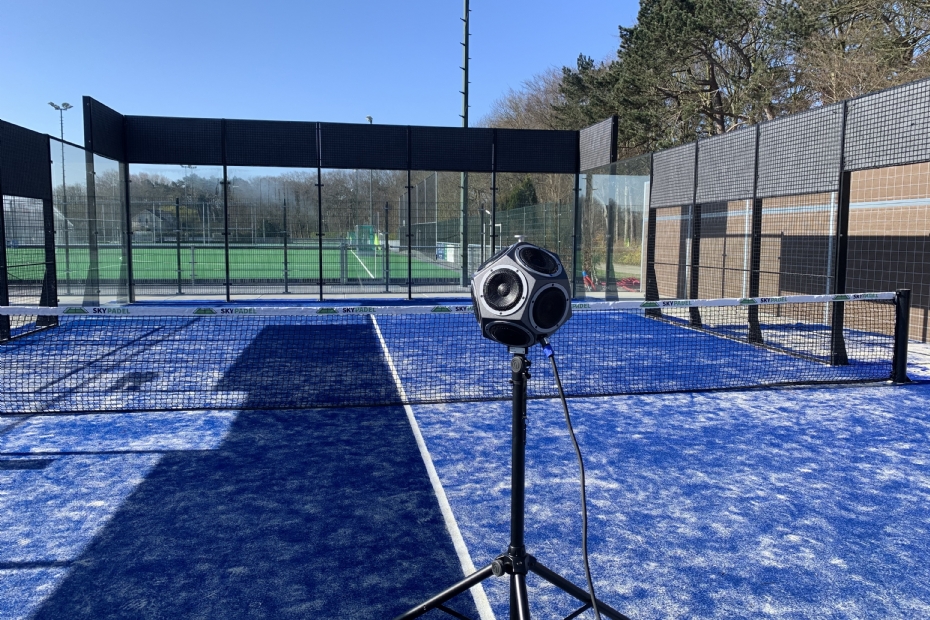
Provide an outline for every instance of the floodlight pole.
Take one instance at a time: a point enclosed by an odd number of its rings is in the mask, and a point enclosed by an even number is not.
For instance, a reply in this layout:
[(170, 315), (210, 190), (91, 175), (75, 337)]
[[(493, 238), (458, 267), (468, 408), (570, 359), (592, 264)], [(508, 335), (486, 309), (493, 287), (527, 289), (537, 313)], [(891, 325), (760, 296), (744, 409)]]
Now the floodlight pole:
[[(468, 172), (461, 172), (461, 248), (462, 252), (461, 265), (461, 287), (469, 286), (468, 242)], [(464, 15), (462, 19), (464, 23), (463, 48), (463, 84), (461, 93), (463, 97), (462, 108), (462, 128), (468, 128), (469, 61), (469, 23), (470, 17), (469, 0), (464, 0)]]
[(62, 168), (62, 215), (65, 220), (64, 225), (65, 268), (66, 282), (66, 291), (69, 296), (71, 293), (71, 279), (70, 254), (68, 208), (66, 188), (65, 169), (65, 149), (63, 125), (63, 112), (73, 108), (69, 103), (65, 102), (59, 106), (53, 102), (48, 104), (60, 113), (61, 158)]

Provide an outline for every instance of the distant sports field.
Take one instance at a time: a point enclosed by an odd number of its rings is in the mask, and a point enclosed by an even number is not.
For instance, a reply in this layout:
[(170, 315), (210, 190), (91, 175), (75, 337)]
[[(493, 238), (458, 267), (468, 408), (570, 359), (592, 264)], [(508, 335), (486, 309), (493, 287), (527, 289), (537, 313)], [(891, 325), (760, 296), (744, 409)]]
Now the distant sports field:
[[(324, 280), (352, 280), (384, 280), (384, 254), (380, 251), (370, 252), (324, 247), (322, 254)], [(231, 246), (229, 250), (230, 275), (233, 280), (283, 280), (285, 255), (283, 247)], [(225, 277), (224, 247), (220, 246), (182, 245), (180, 252), (181, 279), (185, 281), (223, 281)], [(135, 282), (176, 280), (178, 276), (178, 252), (176, 247), (137, 247), (132, 252), (133, 275)], [(318, 248), (303, 246), (288, 247), (288, 276), (291, 281), (316, 280), (319, 276), (320, 252)], [(45, 254), (41, 248), (8, 248), (7, 253), (12, 279), (34, 280)], [(88, 269), (88, 249), (80, 246), (65, 252), (64, 248), (57, 248), (57, 269), (59, 280), (64, 280), (69, 264), (72, 278), (83, 279)], [(459, 271), (442, 265), (415, 258), (411, 261), (413, 279), (446, 279), (455, 277)], [(119, 279), (122, 262), (121, 249), (110, 246), (97, 250), (102, 280)], [(392, 279), (405, 278), (407, 273), (407, 254), (394, 252), (390, 257), (390, 274)]]

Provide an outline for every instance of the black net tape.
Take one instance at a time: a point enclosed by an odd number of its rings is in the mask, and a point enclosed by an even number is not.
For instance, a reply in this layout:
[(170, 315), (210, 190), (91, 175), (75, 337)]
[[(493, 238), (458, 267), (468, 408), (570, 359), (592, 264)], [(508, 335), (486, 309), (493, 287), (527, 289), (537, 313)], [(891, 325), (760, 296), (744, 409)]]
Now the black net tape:
[[(57, 309), (60, 325), (0, 344), (0, 411), (7, 413), (175, 410), (219, 408), (298, 408), (494, 400), (510, 398), (508, 349), (481, 337), (470, 306), (382, 308), (189, 308), (122, 307)], [(829, 325), (833, 301), (729, 300), (722, 302), (621, 302), (574, 305), (574, 317), (552, 337), (567, 394), (575, 396), (670, 392), (785, 385), (888, 380), (891, 376), (895, 309), (891, 294), (870, 294), (845, 303), (844, 339), (849, 364), (830, 365), (835, 332)], [(536, 370), (528, 390), (532, 398), (555, 397), (554, 383), (538, 346), (528, 352)], [(757, 313), (760, 332), (752, 339), (748, 328), (752, 312)], [(185, 316), (157, 314), (180, 311)], [(39, 310), (22, 308), (23, 314)]]

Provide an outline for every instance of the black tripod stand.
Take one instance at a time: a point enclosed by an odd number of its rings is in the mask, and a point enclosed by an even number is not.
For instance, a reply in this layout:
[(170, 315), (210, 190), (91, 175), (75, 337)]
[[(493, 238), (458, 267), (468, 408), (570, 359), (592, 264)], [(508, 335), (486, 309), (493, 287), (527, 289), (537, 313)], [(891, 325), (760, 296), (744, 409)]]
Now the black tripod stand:
[[(394, 620), (407, 620), (419, 617), (433, 609), (439, 609), (461, 619), (465, 617), (443, 606), (445, 602), (492, 576), (510, 575), (510, 620), (530, 620), (526, 578), (528, 572), (534, 573), (582, 602), (583, 606), (568, 616), (566, 620), (573, 618), (591, 607), (591, 598), (588, 592), (547, 568), (526, 552), (524, 543), (525, 499), (526, 412), (528, 369), (531, 363), (525, 358), (526, 349), (510, 348), (513, 355), (511, 364), (512, 374), (512, 459), (511, 508), (511, 541), (506, 553), (499, 556), (490, 564), (463, 579), (444, 591), (399, 616)], [(597, 607), (600, 614), (613, 620), (630, 620), (625, 616), (597, 599)]]

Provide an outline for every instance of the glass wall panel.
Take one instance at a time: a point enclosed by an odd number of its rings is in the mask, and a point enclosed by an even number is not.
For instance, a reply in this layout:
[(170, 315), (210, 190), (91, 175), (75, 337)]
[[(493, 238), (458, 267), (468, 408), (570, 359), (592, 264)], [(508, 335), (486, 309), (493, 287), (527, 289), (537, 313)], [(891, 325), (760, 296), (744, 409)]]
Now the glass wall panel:
[(127, 304), (129, 297), (128, 268), (128, 260), (126, 256), (125, 207), (122, 188), (124, 184), (120, 172), (120, 164), (116, 161), (95, 155), (93, 160), (94, 170), (93, 214), (94, 221), (88, 223), (94, 234), (89, 239), (96, 239), (96, 244), (90, 243), (89, 248), (91, 253), (96, 252), (96, 258), (91, 264), (95, 262), (98, 273), (99, 303), (118, 302)]
[[(643, 277), (643, 223), (648, 203), (650, 162), (649, 154), (613, 163), (586, 173), (581, 177), (581, 258), (586, 292), (598, 297), (640, 296)], [(662, 214), (662, 222), (672, 224), (672, 228), (663, 224), (669, 234), (674, 234), (673, 228), (680, 232), (679, 219), (682, 214)]]
[(225, 296), (226, 275), (224, 237), (223, 172), (220, 166), (131, 165), (130, 206), (132, 235), (132, 271), (137, 299), (152, 296), (187, 294)]
[(89, 269), (89, 219), (87, 181), (86, 152), (82, 149), (51, 138), (53, 201), (55, 224), (55, 237), (59, 300), (61, 304), (80, 304), (84, 302)]
[(230, 274), (232, 295), (317, 295), (319, 291), (319, 266), (316, 170), (230, 167), (227, 171), (229, 182)]

